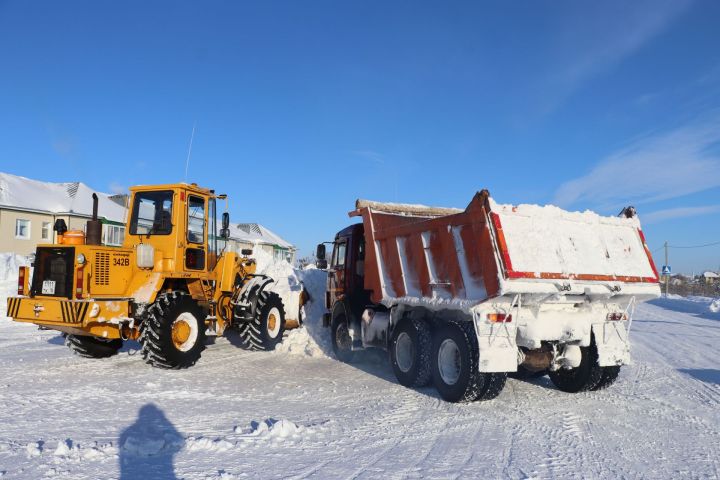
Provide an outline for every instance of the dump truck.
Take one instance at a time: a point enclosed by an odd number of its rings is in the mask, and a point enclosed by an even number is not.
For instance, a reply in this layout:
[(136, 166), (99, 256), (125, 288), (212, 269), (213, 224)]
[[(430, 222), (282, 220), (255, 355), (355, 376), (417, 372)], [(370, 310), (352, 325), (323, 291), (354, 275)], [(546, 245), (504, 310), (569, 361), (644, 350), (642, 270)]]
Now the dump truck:
[(29, 267), (21, 267), (18, 279), (18, 296), (8, 298), (7, 317), (62, 332), (67, 346), (82, 357), (101, 358), (116, 354), (126, 340), (139, 340), (143, 359), (152, 366), (173, 369), (188, 368), (196, 363), (205, 347), (207, 334), (222, 335), (230, 328), (237, 329), (243, 346), (256, 350), (272, 350), (282, 339), (284, 329), (300, 325), (299, 308), (292, 308), (288, 315), (280, 295), (271, 290), (273, 279), (256, 273), (256, 262), (250, 256), (253, 250), (227, 251), (223, 246), (229, 237), (229, 213), (223, 213), (219, 230), (217, 218), (217, 201), (228, 197), (194, 184), (180, 183), (130, 187), (128, 216), (124, 240), (121, 247), (101, 245), (101, 223), (98, 219), (98, 197), (93, 193), (93, 215), (84, 232), (80, 230), (69, 231), (63, 219), (55, 222), (56, 243), (37, 246), (31, 282)]
[[(320, 243), (317, 249), (318, 267), (328, 269), (324, 325), (329, 328), (336, 358), (350, 363), (360, 350), (372, 347), (386, 350), (399, 384), (418, 388), (432, 382), (443, 399), (454, 402), (493, 399), (503, 390), (508, 373), (518, 376), (548, 375), (560, 391), (573, 392), (604, 389), (617, 380), (621, 367), (631, 362), (629, 337), (635, 305), (660, 295), (659, 278), (634, 208), (626, 207), (618, 217), (604, 217), (591, 212), (568, 212), (553, 206), (503, 205), (495, 203), (486, 189), (477, 193), (464, 210), (358, 200), (349, 215), (363, 220), (338, 232), (333, 242)], [(333, 243), (329, 265), (324, 243)]]

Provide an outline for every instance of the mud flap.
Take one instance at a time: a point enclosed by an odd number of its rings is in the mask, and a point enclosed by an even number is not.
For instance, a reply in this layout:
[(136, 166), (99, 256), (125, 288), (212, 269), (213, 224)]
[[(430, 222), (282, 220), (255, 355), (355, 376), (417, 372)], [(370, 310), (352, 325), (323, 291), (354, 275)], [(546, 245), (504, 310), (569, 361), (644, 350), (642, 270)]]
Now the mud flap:
[(603, 367), (610, 366), (628, 365), (631, 364), (629, 337), (624, 322), (614, 321), (613, 322), (593, 323), (592, 329), (597, 347), (599, 365)]
[(475, 322), (475, 330), (478, 338), (479, 356), (479, 366), (478, 368), (480, 372), (513, 372), (517, 371), (518, 361), (518, 350), (516, 342), (516, 326), (505, 323), (500, 323), (494, 324), (480, 323), (477, 319)]

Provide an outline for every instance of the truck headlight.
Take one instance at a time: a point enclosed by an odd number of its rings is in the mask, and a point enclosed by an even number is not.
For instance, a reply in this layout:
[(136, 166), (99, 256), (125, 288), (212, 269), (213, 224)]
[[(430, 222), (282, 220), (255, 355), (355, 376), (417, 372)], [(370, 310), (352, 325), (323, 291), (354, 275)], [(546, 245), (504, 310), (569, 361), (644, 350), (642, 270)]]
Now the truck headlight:
[(79, 265), (84, 265), (86, 261), (86, 257), (82, 253), (78, 255), (76, 260)]

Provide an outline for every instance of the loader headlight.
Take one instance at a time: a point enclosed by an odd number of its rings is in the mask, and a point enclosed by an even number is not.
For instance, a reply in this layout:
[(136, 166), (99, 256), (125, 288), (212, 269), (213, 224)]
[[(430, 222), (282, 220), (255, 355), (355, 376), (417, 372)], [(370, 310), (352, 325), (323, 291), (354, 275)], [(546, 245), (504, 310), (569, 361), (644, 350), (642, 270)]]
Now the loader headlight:
[(86, 261), (86, 257), (82, 253), (77, 256), (76, 260), (79, 265), (84, 265)]

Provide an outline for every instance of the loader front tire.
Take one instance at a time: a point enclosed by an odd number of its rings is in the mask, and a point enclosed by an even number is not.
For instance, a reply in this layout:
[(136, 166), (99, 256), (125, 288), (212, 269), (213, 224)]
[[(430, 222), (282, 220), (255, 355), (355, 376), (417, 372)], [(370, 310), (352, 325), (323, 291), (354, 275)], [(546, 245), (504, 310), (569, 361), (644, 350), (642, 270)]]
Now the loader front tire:
[(239, 334), (245, 348), (252, 350), (264, 350), (271, 351), (281, 342), (285, 328), (285, 316), (283, 304), (279, 295), (274, 292), (262, 291), (257, 298), (253, 320), (239, 324)]
[(149, 309), (148, 316), (141, 326), (140, 342), (142, 355), (146, 362), (155, 367), (167, 369), (183, 369), (194, 365), (199, 359), (205, 347), (206, 337), (205, 315), (195, 301), (187, 293), (177, 291), (158, 295), (156, 300)]
[(89, 336), (84, 336), (68, 334), (65, 339), (65, 345), (69, 347), (76, 355), (87, 358), (106, 358), (117, 354), (123, 343), (121, 339), (114, 339), (110, 340)]
[(586, 347), (581, 347), (581, 362), (578, 367), (569, 369), (561, 368), (548, 374), (552, 382), (559, 390), (570, 393), (575, 393), (594, 390), (598, 387), (603, 377), (603, 367), (599, 367), (597, 348), (593, 339), (590, 346)]
[(443, 399), (450, 402), (469, 402), (477, 400), (489, 400), (498, 396), (504, 387), (507, 377), (507, 373), (489, 373), (479, 372), (479, 353), (477, 339), (472, 322), (466, 321), (450, 321), (436, 329), (433, 347), (433, 353), (431, 362), (433, 383)]
[(394, 329), (390, 346), (390, 361), (398, 382), (402, 385), (408, 387), (422, 387), (428, 385), (432, 377), (431, 362), (432, 348), (431, 331), (426, 321), (419, 319), (405, 319)]
[(344, 363), (352, 363), (356, 354), (352, 349), (352, 338), (350, 334), (348, 322), (346, 316), (342, 314), (333, 317), (331, 324), (331, 339), (333, 351), (337, 359)]

